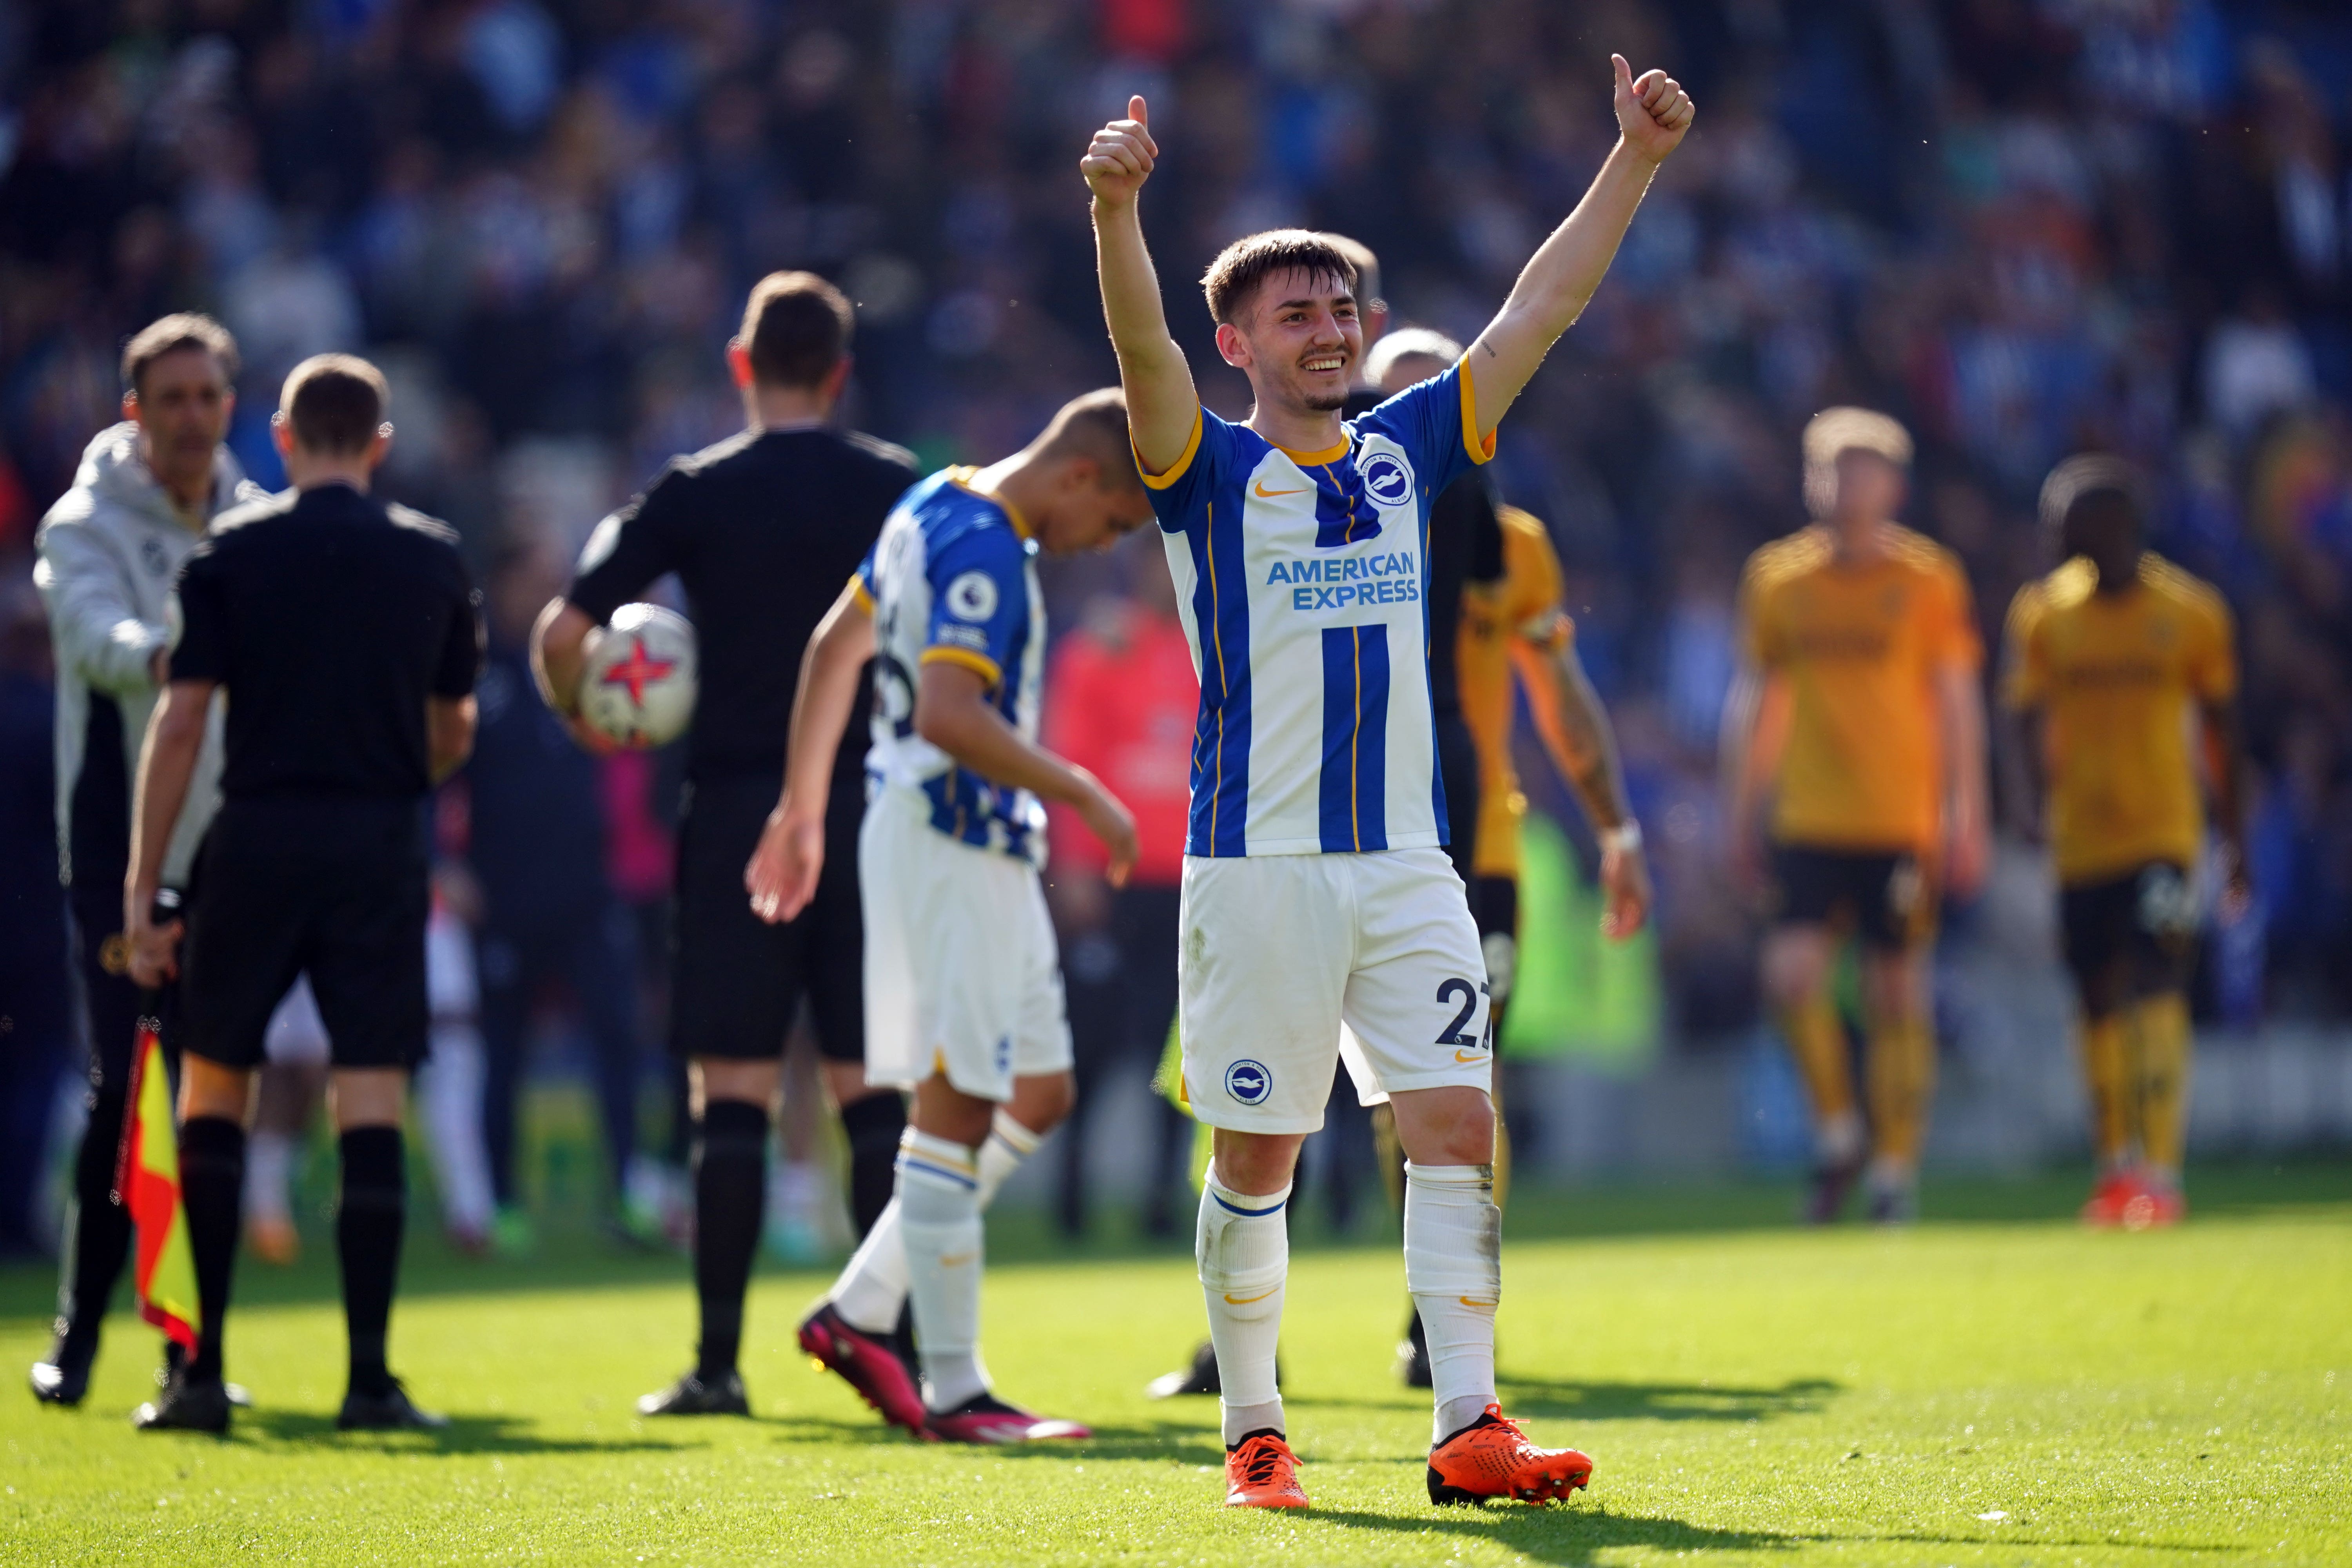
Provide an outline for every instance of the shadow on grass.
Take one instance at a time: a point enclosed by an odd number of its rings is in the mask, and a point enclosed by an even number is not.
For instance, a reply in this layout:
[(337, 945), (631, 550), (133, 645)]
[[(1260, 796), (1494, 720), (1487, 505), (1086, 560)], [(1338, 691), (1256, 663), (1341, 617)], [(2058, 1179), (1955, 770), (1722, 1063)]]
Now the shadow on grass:
[[(1197, 1423), (1157, 1422), (1147, 1425), (1097, 1426), (1086, 1440), (1056, 1440), (970, 1447), (975, 1458), (1071, 1462), (1130, 1459), (1172, 1462), (1222, 1468), (1225, 1457), (1222, 1443), (1215, 1438), (1213, 1417), (1206, 1429)], [(824, 1423), (811, 1418), (807, 1424), (819, 1426)], [(866, 1427), (879, 1436), (882, 1429)], [(954, 1451), (951, 1445), (940, 1451)]]
[(235, 1426), (237, 1433), (251, 1433), (267, 1441), (357, 1451), (377, 1450), (389, 1453), (469, 1455), (534, 1454), (594, 1454), (674, 1450), (678, 1445), (625, 1436), (612, 1437), (558, 1437), (542, 1435), (531, 1419), (501, 1415), (478, 1416), (454, 1415), (447, 1426), (439, 1429), (385, 1432), (346, 1432), (337, 1429), (334, 1417), (325, 1414), (278, 1410), (240, 1413)]
[(1309, 1516), (1313, 1521), (1351, 1529), (1411, 1535), (1426, 1532), (1488, 1542), (1538, 1562), (1565, 1564), (1595, 1564), (1601, 1553), (1633, 1546), (1684, 1553), (1786, 1550), (1834, 1539), (1830, 1536), (1715, 1529), (1669, 1518), (1614, 1514), (1597, 1507), (1540, 1508), (1507, 1506), (1433, 1516), (1428, 1514), (1393, 1515), (1355, 1510), (1317, 1509)]
[(1504, 1375), (1498, 1380), (1498, 1392), (1507, 1411), (1514, 1415), (1591, 1421), (1647, 1419), (1651, 1420), (1739, 1422), (1819, 1412), (1843, 1386), (1833, 1380), (1819, 1378), (1792, 1379), (1776, 1385), (1625, 1382), (1549, 1382)]

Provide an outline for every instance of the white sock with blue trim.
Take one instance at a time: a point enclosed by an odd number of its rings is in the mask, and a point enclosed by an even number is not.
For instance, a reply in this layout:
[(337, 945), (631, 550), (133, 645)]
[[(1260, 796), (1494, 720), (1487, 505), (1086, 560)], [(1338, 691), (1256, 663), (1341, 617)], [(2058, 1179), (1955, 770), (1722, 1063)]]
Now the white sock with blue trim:
[(1433, 1444), (1474, 1423), (1495, 1398), (1494, 1322), (1500, 1290), (1499, 1211), (1493, 1199), (1494, 1181), (1492, 1165), (1428, 1166), (1406, 1163), (1403, 1231), (1407, 1283), (1420, 1314), (1427, 1342), (1434, 1405)]
[[(901, 1229), (902, 1205), (895, 1194), (828, 1292), (828, 1299), (850, 1326), (875, 1336), (893, 1333), (908, 1294), (909, 1280)], [(975, 1163), (980, 1207), (984, 1213), (1003, 1184), (1038, 1147), (1044, 1135), (1026, 1128), (1001, 1108), (995, 1111), (990, 1135), (978, 1152)], [(901, 1144), (919, 1135), (911, 1127), (902, 1136)]]
[(1223, 1185), (1213, 1164), (1204, 1180), (1196, 1239), (1196, 1258), (1219, 1369), (1223, 1441), (1230, 1447), (1248, 1433), (1265, 1428), (1286, 1431), (1275, 1370), (1288, 1258), (1286, 1210), (1292, 1186), (1262, 1196), (1237, 1193)]
[(988, 1379), (979, 1356), (980, 1283), (983, 1247), (977, 1169), (973, 1151), (953, 1142), (909, 1131), (903, 1142), (898, 1165), (898, 1205), (927, 1404), (933, 1412), (950, 1411), (987, 1390)]

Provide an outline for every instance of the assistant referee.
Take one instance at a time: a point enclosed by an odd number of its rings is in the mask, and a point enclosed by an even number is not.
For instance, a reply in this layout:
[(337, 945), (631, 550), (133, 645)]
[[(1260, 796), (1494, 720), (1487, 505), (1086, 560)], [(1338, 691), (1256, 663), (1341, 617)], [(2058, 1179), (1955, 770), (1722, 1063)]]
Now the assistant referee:
[(222, 805), (197, 861), (186, 919), (179, 1159), (203, 1323), (195, 1354), (136, 1420), (142, 1427), (226, 1431), (231, 1412), (222, 1380), (224, 1331), (239, 1221), (249, 1088), (271, 1014), (298, 974), (308, 973), (331, 1043), (341, 1173), (337, 1230), (350, 1347), (350, 1379), (338, 1426), (366, 1430), (443, 1425), (414, 1405), (387, 1366), (385, 1342), (404, 1220), (405, 1184), (401, 1126), (408, 1074), (425, 1057), (428, 1020), (424, 943), (428, 901), (424, 798), (471, 750), (481, 643), (473, 594), (450, 528), (367, 493), (392, 437), (383, 375), (363, 359), (330, 353), (305, 361), (289, 375), (272, 429), (293, 489), (225, 514), (182, 567), (173, 600), (178, 626), (166, 689), (140, 760), (124, 922), (133, 978), (149, 986), (179, 969), (182, 922), (152, 920), (164, 851), (183, 806), (214, 690), (227, 697)]
[[(826, 1084), (839, 1110), (851, 1153), (851, 1202), (862, 1236), (889, 1201), (905, 1110), (899, 1093), (865, 1083), (862, 915), (855, 868), (865, 792), (862, 743), (841, 746), (827, 825), (826, 872), (811, 906), (793, 921), (772, 927), (751, 913), (743, 873), (778, 797), (803, 650), (916, 474), (910, 454), (865, 436), (826, 427), (850, 370), (851, 304), (826, 280), (807, 272), (778, 272), (755, 286), (728, 359), (746, 408), (747, 429), (713, 447), (672, 460), (648, 489), (597, 527), (569, 591), (543, 611), (533, 642), (543, 698), (562, 714), (575, 715), (588, 639), (601, 623), (668, 572), (679, 575), (695, 623), (700, 666), (678, 848), (670, 1035), (673, 1048), (689, 1062), (696, 1118), (695, 1277), (701, 1321), (696, 1367), (671, 1386), (637, 1402), (642, 1415), (747, 1414), (738, 1366), (745, 1294), (761, 1223), (770, 1103), (779, 1085), (781, 1053), (802, 995), (809, 998)], [(869, 720), (862, 697), (846, 732), (862, 737)]]

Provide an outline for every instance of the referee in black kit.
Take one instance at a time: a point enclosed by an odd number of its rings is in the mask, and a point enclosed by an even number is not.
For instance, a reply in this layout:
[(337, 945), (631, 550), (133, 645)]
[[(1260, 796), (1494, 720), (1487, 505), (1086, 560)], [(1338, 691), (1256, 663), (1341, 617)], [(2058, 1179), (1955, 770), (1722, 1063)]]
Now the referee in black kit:
[(338, 1421), (345, 1430), (441, 1426), (414, 1405), (386, 1365), (385, 1341), (404, 1222), (405, 1185), (401, 1126), (407, 1079), (427, 1050), (425, 796), (470, 751), (480, 638), (473, 595), (451, 529), (367, 493), (391, 439), (383, 375), (360, 358), (331, 353), (307, 360), (289, 375), (272, 427), (293, 489), (224, 514), (183, 566), (176, 591), (177, 642), (139, 767), (124, 917), (133, 977), (148, 986), (179, 969), (180, 921), (158, 926), (151, 916), (164, 847), (182, 808), (214, 689), (227, 694), (222, 806), (197, 860), (185, 925), (179, 1159), (203, 1321), (196, 1354), (137, 1421), (142, 1427), (226, 1431), (230, 1410), (222, 1381), (225, 1318), (239, 1224), (249, 1086), (273, 1009), (299, 973), (308, 973), (331, 1040), (341, 1173), (337, 1231), (350, 1347), (350, 1384)]
[[(745, 431), (667, 466), (650, 488), (596, 528), (568, 594), (547, 606), (534, 633), (534, 663), (546, 701), (567, 718), (575, 716), (587, 639), (610, 615), (670, 571), (679, 574), (695, 624), (700, 664), (679, 844), (670, 1033), (673, 1048), (689, 1061), (696, 1121), (695, 1278), (701, 1318), (697, 1365), (671, 1387), (638, 1401), (642, 1415), (748, 1414), (738, 1365), (745, 1294), (761, 1225), (770, 1103), (778, 1088), (782, 1048), (803, 993), (811, 1005), (824, 1077), (851, 1148), (851, 1202), (861, 1236), (888, 1204), (905, 1110), (898, 1090), (872, 1090), (864, 1079), (863, 932), (856, 869), (865, 745), (840, 747), (824, 876), (811, 907), (793, 921), (771, 927), (751, 911), (743, 873), (779, 794), (802, 654), (817, 625), (873, 543), (890, 508), (917, 478), (910, 454), (865, 436), (825, 427), (850, 371), (851, 304), (830, 282), (807, 272), (778, 272), (755, 286), (728, 358), (746, 409)], [(868, 708), (862, 697), (846, 732), (862, 737)]]

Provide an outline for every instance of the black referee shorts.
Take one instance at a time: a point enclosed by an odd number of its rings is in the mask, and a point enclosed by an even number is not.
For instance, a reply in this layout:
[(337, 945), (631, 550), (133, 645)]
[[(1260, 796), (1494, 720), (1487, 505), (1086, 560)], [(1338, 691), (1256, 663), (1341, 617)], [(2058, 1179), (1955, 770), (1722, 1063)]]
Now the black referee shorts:
[(1851, 851), (1780, 844), (1772, 851), (1778, 903), (1775, 919), (1785, 923), (1830, 925), (1853, 933), (1867, 947), (1881, 951), (1905, 951), (1934, 936), (1938, 898), (1920, 857), (1911, 852)]
[(2153, 860), (2116, 877), (2062, 888), (2060, 910), (2064, 955), (2088, 1012), (2100, 1016), (2135, 997), (2186, 987), (2194, 953), (2197, 911), (2193, 890), (2185, 868), (2174, 862)]
[(424, 937), (429, 907), (428, 866), (421, 810), (408, 802), (303, 800), (226, 803), (207, 835), (191, 894), (182, 983), (183, 1044), (187, 1052), (224, 1066), (248, 1069), (261, 1065), (269, 1019), (298, 976), (308, 973), (337, 1068), (413, 1068), (426, 1056), (428, 1022)]
[(774, 774), (694, 780), (686, 787), (678, 844), (677, 915), (674, 927), (670, 1039), (673, 1050), (685, 1058), (765, 1059), (779, 1057), (801, 997), (810, 1001), (819, 1053), (826, 1060), (849, 1063), (864, 1059), (863, 932), (857, 875), (857, 833), (863, 809), (863, 788), (836, 779), (829, 805), (824, 866), (812, 904), (788, 923), (771, 926), (752, 912), (742, 878), (782, 785)]

